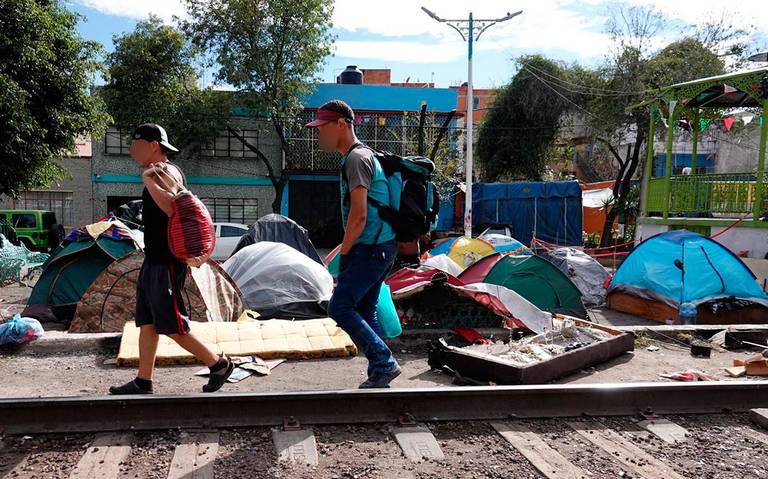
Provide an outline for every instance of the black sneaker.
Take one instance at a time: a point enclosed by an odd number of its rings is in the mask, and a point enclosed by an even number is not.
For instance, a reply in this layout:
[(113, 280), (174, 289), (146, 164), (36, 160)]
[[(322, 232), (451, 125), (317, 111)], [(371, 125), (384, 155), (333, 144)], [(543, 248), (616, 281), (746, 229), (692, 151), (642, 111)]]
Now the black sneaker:
[(234, 363), (226, 356), (222, 355), (221, 358), (227, 361), (227, 365), (215, 370), (211, 370), (209, 376), (209, 380), (207, 384), (203, 386), (202, 391), (208, 393), (217, 391), (223, 386), (234, 370)]
[(140, 386), (133, 380), (132, 380), (125, 384), (121, 385), (110, 386), (109, 393), (113, 395), (145, 394), (153, 394), (153, 389), (145, 389)]
[(364, 382), (358, 387), (361, 389), (369, 389), (390, 388), (389, 383), (400, 375), (402, 371), (400, 367), (397, 364), (393, 369), (387, 372), (375, 372)]

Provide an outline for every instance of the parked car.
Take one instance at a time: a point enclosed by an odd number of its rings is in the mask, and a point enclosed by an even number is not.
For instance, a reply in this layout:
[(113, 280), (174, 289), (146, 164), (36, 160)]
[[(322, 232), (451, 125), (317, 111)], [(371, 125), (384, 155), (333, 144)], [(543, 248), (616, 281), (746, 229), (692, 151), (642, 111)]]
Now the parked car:
[(16, 231), (18, 239), (31, 251), (42, 251), (49, 252), (56, 248), (64, 240), (66, 233), (64, 227), (57, 222), (55, 213), (49, 211), (39, 210), (0, 210), (0, 217), (4, 217)]
[(216, 245), (211, 258), (216, 261), (225, 261), (230, 257), (240, 239), (248, 230), (248, 226), (243, 224), (233, 223), (215, 223), (216, 229)]

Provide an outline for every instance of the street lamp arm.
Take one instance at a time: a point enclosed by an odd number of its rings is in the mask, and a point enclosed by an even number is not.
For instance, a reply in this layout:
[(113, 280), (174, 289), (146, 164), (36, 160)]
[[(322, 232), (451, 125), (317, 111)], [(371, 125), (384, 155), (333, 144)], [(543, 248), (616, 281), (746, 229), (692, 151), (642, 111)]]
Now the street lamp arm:
[(460, 27), (451, 23), (446, 22), (446, 24), (452, 28), (459, 33), (462, 38), (463, 42), (464, 41), (468, 40), (464, 33)]
[(494, 23), (489, 23), (483, 26), (482, 27), (478, 33), (475, 38), (476, 41), (479, 40), (482, 33), (486, 31), (487, 29), (496, 24), (496, 22), (492, 22)]

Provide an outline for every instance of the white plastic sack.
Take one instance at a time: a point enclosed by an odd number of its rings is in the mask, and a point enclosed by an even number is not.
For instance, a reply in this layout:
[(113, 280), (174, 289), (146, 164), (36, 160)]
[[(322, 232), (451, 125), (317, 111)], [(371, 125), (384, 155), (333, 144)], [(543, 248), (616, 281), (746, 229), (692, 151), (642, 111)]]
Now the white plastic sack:
[(329, 301), (333, 292), (333, 278), (323, 265), (317, 263), (304, 254), (283, 243), (259, 242), (242, 249), (223, 264), (223, 268), (232, 278), (241, 290), (247, 308), (257, 311), (266, 310), (293, 303)]
[(431, 257), (426, 260), (422, 261), (421, 266), (422, 268), (426, 267), (427, 268), (436, 269), (457, 277), (465, 270), (445, 254), (439, 254)]

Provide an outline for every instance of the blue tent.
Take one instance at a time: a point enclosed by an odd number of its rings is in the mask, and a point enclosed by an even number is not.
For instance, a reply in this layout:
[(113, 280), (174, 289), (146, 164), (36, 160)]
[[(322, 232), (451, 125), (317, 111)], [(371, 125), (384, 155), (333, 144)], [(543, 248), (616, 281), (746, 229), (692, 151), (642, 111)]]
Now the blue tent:
[(473, 185), (473, 224), (501, 224), (512, 225), (514, 237), (529, 246), (534, 232), (537, 238), (559, 245), (579, 246), (582, 241), (582, 193), (578, 181), (561, 181), (559, 182), (539, 182), (481, 183)]
[(742, 261), (723, 245), (707, 237), (685, 230), (677, 230), (656, 235), (642, 242), (623, 261), (614, 276), (608, 292), (619, 291), (648, 299), (660, 301), (678, 309), (681, 303), (689, 302), (698, 305), (714, 299), (732, 297), (757, 303), (768, 307), (768, 296), (759, 286), (754, 275)]

